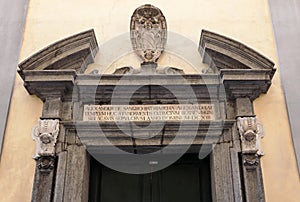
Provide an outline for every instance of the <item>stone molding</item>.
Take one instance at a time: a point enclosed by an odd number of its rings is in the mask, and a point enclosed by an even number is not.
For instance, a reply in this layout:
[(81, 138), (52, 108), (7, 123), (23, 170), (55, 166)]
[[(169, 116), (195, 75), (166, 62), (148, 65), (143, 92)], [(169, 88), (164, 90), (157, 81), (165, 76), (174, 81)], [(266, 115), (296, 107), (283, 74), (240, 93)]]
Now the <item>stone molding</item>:
[[(126, 74), (129, 80), (139, 80), (138, 85), (143, 84), (143, 77), (148, 82), (150, 78), (154, 83), (163, 84), (167, 82), (175, 83), (177, 74), (182, 74), (185, 79), (191, 79), (194, 87), (194, 82), (199, 83), (198, 78), (207, 77), (216, 78), (207, 82), (213, 85), (225, 85), (226, 96), (231, 99), (235, 99), (241, 97), (249, 97), (252, 101), (262, 93), (266, 93), (270, 86), (272, 78), (275, 72), (273, 63), (253, 50), (240, 43), (223, 36), (212, 33), (204, 30), (201, 36), (199, 49), (204, 59), (202, 60), (206, 63), (205, 56), (209, 54), (214, 63), (218, 64), (216, 59), (230, 57), (232, 58), (226, 61), (227, 66), (219, 67), (219, 71), (213, 73), (198, 75), (188, 75), (176, 67), (167, 68), (162, 72), (155, 74), (148, 74), (136, 75), (141, 73), (133, 67), (128, 67), (117, 69), (114, 75), (101, 75), (101, 85), (103, 84), (103, 88), (114, 88), (114, 81), (118, 81), (123, 75), (118, 74)], [(99, 85), (98, 81), (100, 77), (96, 74), (90, 75), (82, 74), (87, 65), (92, 62), (98, 48), (95, 36), (92, 29), (57, 42), (34, 55), (20, 64), (20, 69), (18, 72), (24, 81), (24, 85), (28, 92), (37, 96), (44, 100), (50, 97), (60, 98), (63, 100), (71, 99), (71, 95), (76, 82), (80, 90), (80, 84), (84, 82), (84, 88), (88, 88), (87, 84), (91, 84), (92, 89), (95, 83)], [(79, 58), (84, 59), (89, 55), (91, 56), (87, 63), (75, 63), (80, 66), (72, 64)], [(219, 48), (212, 53), (208, 46), (211, 44), (219, 44)], [(80, 50), (86, 50), (85, 54), (78, 54)], [(167, 74), (165, 78), (161, 78), (161, 73)], [(236, 61), (244, 62), (243, 67)], [(69, 56), (72, 51), (72, 57)], [(239, 57), (235, 57), (238, 53)]]
[(275, 72), (274, 63), (267, 58), (262, 55), (254, 50), (243, 44), (227, 37), (206, 30), (202, 30), (199, 45), (199, 51), (202, 57), (204, 63), (211, 64), (211, 59), (219, 69), (267, 69), (272, 70), (272, 74), (276, 73)]
[[(119, 68), (116, 69), (113, 74), (118, 75), (131, 75), (135, 74), (144, 75), (146, 74), (151, 75), (163, 74), (168, 75), (183, 75), (184, 73), (185, 72), (181, 69), (174, 67), (165, 67), (162, 69), (157, 69), (157, 64), (155, 63), (150, 63), (148, 64), (141, 64), (141, 68), (137, 69), (130, 66), (123, 67)], [(98, 73), (93, 71), (92, 74), (96, 74)]]
[(52, 44), (31, 56), (27, 59), (18, 65), (20, 69), (19, 73), (22, 77), (22, 70), (55, 70), (72, 69), (79, 73), (83, 73), (86, 68), (88, 64), (94, 62), (94, 58), (98, 50), (98, 46), (94, 31), (93, 29), (71, 36)]
[[(171, 68), (162, 73), (147, 74), (156, 68), (144, 68), (144, 74), (135, 73), (133, 67), (126, 67), (113, 74), (98, 75), (96, 71), (91, 74), (83, 74), (83, 69), (71, 65), (77, 57), (69, 57), (62, 46), (53, 46), (51, 50), (44, 49), (21, 64), (19, 73), (24, 81), (24, 86), (30, 94), (35, 95), (44, 101), (43, 116), (35, 130), (33, 136), (37, 143), (37, 168), (33, 193), (33, 201), (48, 201), (40, 198), (46, 198), (50, 201), (53, 194), (61, 200), (76, 197), (77, 193), (87, 196), (87, 189), (79, 186), (72, 181), (88, 183), (88, 157), (86, 153), (86, 148), (80, 143), (85, 139), (79, 139), (77, 135), (78, 130), (90, 137), (100, 128), (93, 123), (81, 121), (84, 104), (110, 104), (113, 90), (117, 86), (126, 89), (120, 93), (117, 104), (125, 104), (124, 100), (129, 96), (127, 89), (135, 89), (141, 86), (131, 98), (130, 104), (177, 104), (178, 102), (173, 94), (161, 87), (163, 85), (171, 85), (175, 86), (174, 90), (180, 98), (187, 102), (213, 102), (219, 109), (219, 122), (224, 121), (222, 128), (217, 121), (210, 127), (208, 122), (192, 125), (187, 122), (185, 130), (187, 135), (191, 127), (197, 127), (196, 149), (204, 145), (216, 145), (212, 153), (213, 195), (216, 201), (242, 201), (245, 195), (247, 201), (264, 201), (263, 184), (261, 175), (260, 160), (261, 151), (260, 144), (260, 139), (263, 135), (262, 125), (254, 118), (252, 101), (262, 93), (266, 93), (271, 85), (271, 81), (275, 71), (274, 64), (264, 57), (254, 51), (239, 43), (222, 36), (203, 31), (200, 42), (204, 62), (208, 62), (208, 54), (216, 65), (216, 70), (209, 73), (188, 75)], [(129, 141), (125, 143), (115, 125), (106, 123), (101, 127), (106, 134), (110, 135), (110, 140), (122, 147), (130, 145), (135, 147), (137, 153), (139, 148), (146, 148), (147, 142)], [(178, 124), (172, 122), (165, 125), (161, 138), (177, 130)], [(191, 99), (183, 89), (190, 86), (196, 94), (196, 98)], [(72, 44), (82, 44), (81, 37), (75, 38)], [(96, 43), (85, 43), (92, 51)], [(202, 137), (209, 132), (208, 141), (204, 142)], [(136, 131), (131, 128), (132, 137), (142, 130)], [(56, 52), (61, 56), (58, 62), (54, 53)], [(225, 92), (219, 88), (222, 84), (225, 88)], [(150, 146), (156, 146), (159, 144), (150, 142)], [(77, 165), (84, 165), (87, 167), (78, 166), (82, 170), (77, 170)], [(74, 120), (79, 123), (75, 129)], [(48, 50), (49, 58), (44, 55)], [(64, 179), (61, 181), (52, 179)], [(61, 132), (58, 130), (59, 123)], [(83, 63), (79, 66), (85, 67)], [(48, 173), (46, 178), (44, 173)]]

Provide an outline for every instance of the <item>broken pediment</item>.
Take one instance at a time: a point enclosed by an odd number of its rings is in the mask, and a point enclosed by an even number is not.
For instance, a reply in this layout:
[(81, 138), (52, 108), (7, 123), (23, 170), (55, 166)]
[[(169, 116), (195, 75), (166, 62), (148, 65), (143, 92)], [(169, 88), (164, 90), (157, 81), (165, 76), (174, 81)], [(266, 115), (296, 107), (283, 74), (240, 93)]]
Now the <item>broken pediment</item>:
[[(200, 42), (199, 51), (202, 57), (202, 61), (210, 66), (208, 71), (197, 74), (185, 74), (185, 70), (180, 67), (167, 67), (163, 69), (157, 69), (157, 63), (144, 63), (139, 70), (129, 66), (121, 68), (116, 68), (114, 74), (102, 74), (96, 71), (92, 71), (92, 75), (84, 74), (85, 70), (89, 64), (94, 63), (94, 59), (98, 49), (96, 38), (93, 30), (89, 30), (59, 41), (49, 46), (37, 53), (33, 55), (19, 65), (20, 70), (18, 71), (24, 82), (24, 86), (30, 94), (34, 94), (44, 100), (48, 97), (62, 97), (65, 99), (71, 99), (71, 92), (75, 85), (79, 85), (83, 82), (86, 87), (90, 84), (93, 86), (98, 85), (99, 77), (108, 88), (112, 88), (116, 84), (110, 82), (120, 80), (125, 73), (129, 80), (137, 81), (131, 85), (149, 85), (149, 83), (143, 83), (149, 80), (148, 77), (157, 84), (166, 83), (174, 83), (179, 75), (183, 75), (184, 78), (195, 78), (207, 76), (221, 79), (214, 80), (213, 85), (224, 85), (226, 92), (228, 98), (233, 99), (243, 97), (247, 97), (253, 100), (258, 97), (261, 93), (266, 93), (271, 85), (271, 81), (276, 70), (273, 62), (250, 48), (238, 42), (223, 36), (204, 30), (202, 32)], [(192, 82), (193, 85), (199, 85)]]
[(201, 55), (203, 63), (210, 64), (211, 68), (224, 69), (241, 69), (264, 70), (268, 70), (272, 72), (272, 77), (275, 72), (274, 63), (259, 53), (245, 45), (241, 43), (229, 38), (206, 30), (202, 30), (198, 50)]
[(19, 65), (20, 71), (35, 70), (74, 70), (78, 73), (83, 73), (87, 66), (89, 64), (94, 62), (94, 58), (98, 50), (98, 46), (94, 31), (92, 29), (66, 38), (56, 42), (36, 53), (21, 63)]

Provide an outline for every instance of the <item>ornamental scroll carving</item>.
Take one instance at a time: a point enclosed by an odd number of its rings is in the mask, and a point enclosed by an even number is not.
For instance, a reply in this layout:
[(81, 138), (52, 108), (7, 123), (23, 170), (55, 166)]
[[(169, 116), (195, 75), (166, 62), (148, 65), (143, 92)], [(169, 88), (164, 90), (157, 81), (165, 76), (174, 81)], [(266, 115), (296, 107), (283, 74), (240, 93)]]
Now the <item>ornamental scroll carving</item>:
[(239, 131), (242, 144), (242, 152), (245, 153), (254, 153), (258, 155), (259, 156), (263, 155), (263, 152), (261, 148), (260, 139), (264, 136), (264, 132), (262, 124), (258, 121), (256, 117), (238, 117), (237, 122), (238, 129)]
[(144, 62), (148, 63), (152, 63), (156, 62), (159, 57), (164, 49), (167, 39), (167, 27), (165, 18), (162, 12), (158, 8), (153, 6), (149, 4), (145, 4), (145, 5), (138, 7), (134, 12), (131, 18), (130, 29), (130, 34), (132, 46), (135, 52)]
[(55, 119), (51, 119), (47, 120), (39, 120), (39, 121), (38, 125), (34, 127), (33, 131), (32, 136), (36, 143), (36, 153), (34, 157), (35, 160), (37, 160), (37, 167), (43, 172), (49, 172), (54, 167), (55, 153), (55, 146), (57, 139), (59, 131), (59, 120)]

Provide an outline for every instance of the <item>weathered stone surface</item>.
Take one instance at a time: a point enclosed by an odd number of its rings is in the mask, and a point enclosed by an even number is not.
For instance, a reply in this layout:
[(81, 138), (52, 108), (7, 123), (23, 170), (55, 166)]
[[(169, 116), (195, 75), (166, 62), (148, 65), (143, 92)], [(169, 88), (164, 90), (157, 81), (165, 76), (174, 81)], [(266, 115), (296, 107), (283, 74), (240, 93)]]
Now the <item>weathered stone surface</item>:
[(142, 63), (141, 66), (142, 67), (138, 69), (130, 66), (123, 67), (116, 69), (114, 73), (112, 74), (119, 74), (123, 75), (125, 74), (130, 75), (134, 74), (147, 75), (164, 74), (169, 75), (183, 75), (184, 73), (185, 72), (181, 69), (174, 67), (165, 67), (162, 69), (157, 69), (157, 64), (155, 63)]
[(127, 122), (132, 121), (141, 122), (164, 121), (203, 121), (216, 120), (216, 110), (217, 106), (208, 102), (207, 104), (182, 104), (162, 105), (158, 104), (154, 105), (84, 105), (83, 120), (84, 121), (115, 122)]
[(71, 102), (63, 102), (62, 111), (62, 120), (69, 121), (71, 121), (73, 118), (73, 113), (72, 115), (73, 108), (72, 110), (73, 105), (72, 107), (73, 103)]
[(50, 97), (45, 100), (43, 107), (42, 119), (62, 119), (62, 102), (60, 97), (56, 98), (52, 98)]
[(55, 180), (54, 196), (53, 201), (58, 202), (63, 202), (64, 196), (65, 183), (66, 177), (67, 159), (67, 153), (66, 151), (58, 154), (58, 160), (56, 173)]
[(55, 146), (57, 139), (59, 131), (59, 120), (55, 119), (50, 119), (52, 120), (39, 120), (39, 124), (34, 128), (32, 136), (33, 138), (36, 142), (37, 143), (36, 154), (34, 158), (37, 159), (44, 156), (54, 156), (55, 154)]
[(72, 95), (76, 74), (75, 70), (40, 70), (42, 71), (36, 70), (21, 70), (20, 74), (24, 81), (24, 85), (29, 94), (32, 94), (37, 96), (43, 101), (50, 98), (60, 98), (65, 101), (68, 100), (72, 100)]
[(32, 197), (31, 201), (34, 202), (42, 202), (40, 201), (47, 202), (51, 202), (52, 200), (52, 189), (54, 180), (54, 171), (53, 169), (48, 172), (47, 174), (43, 173), (41, 173), (39, 168), (37, 167), (36, 167), (34, 179), (33, 189), (32, 193)]
[(241, 181), (241, 175), (239, 158), (239, 154), (238, 149), (237, 149), (233, 147), (231, 148), (230, 148), (231, 166), (232, 171), (233, 187), (234, 201), (243, 201), (243, 185)]
[(93, 63), (95, 55), (98, 51), (98, 46), (95, 35), (94, 30), (89, 30), (84, 32), (83, 32), (64, 39), (52, 44), (46, 48), (28, 58), (28, 59), (19, 64), (20, 69), (19, 74), (22, 75), (24, 70), (52, 70), (73, 69), (79, 73), (83, 73), (86, 68), (88, 64)]
[(205, 30), (202, 30), (199, 45), (199, 51), (202, 56), (203, 62), (208, 64), (215, 63), (219, 69), (225, 69), (268, 69), (272, 70), (271, 78), (275, 72), (274, 63), (259, 53), (250, 48), (243, 44), (227, 37)]
[(256, 117), (238, 117), (237, 121), (237, 125), (239, 130), (241, 140), (242, 150), (243, 153), (250, 153), (260, 155), (264, 154), (263, 153), (261, 148), (260, 139), (264, 136), (264, 132), (262, 124), (257, 121)]
[(84, 147), (85, 146), (69, 145), (67, 149), (68, 152), (67, 157), (66, 178), (64, 188), (64, 201), (88, 201), (88, 189), (89, 183), (88, 185), (89, 175), (89, 158)]
[[(157, 72), (154, 63), (141, 65), (144, 71), (136, 72), (130, 68), (121, 69), (113, 75), (81, 74), (88, 63), (92, 62), (97, 49), (97, 44), (93, 32), (89, 31), (59, 42), (39, 52), (21, 64), (19, 73), (23, 80), (26, 88), (29, 93), (37, 96), (44, 101), (43, 118), (51, 119), (56, 118), (62, 120), (57, 145), (47, 152), (47, 157), (38, 159), (32, 198), (33, 201), (87, 201), (88, 194), (89, 166), (89, 158), (83, 145), (87, 143), (89, 152), (110, 152), (107, 142), (129, 152), (141, 154), (154, 151), (168, 144), (179, 134), (178, 145), (193, 144), (188, 152), (198, 152), (200, 148), (215, 146), (211, 155), (211, 168), (213, 197), (214, 201), (264, 201), (263, 187), (259, 157), (259, 145), (257, 140), (259, 129), (256, 125), (253, 110), (252, 101), (262, 93), (266, 93), (270, 85), (275, 71), (273, 63), (253, 50), (237, 42), (222, 36), (205, 31), (202, 32), (199, 50), (203, 57), (203, 61), (211, 65), (211, 70), (205, 74), (197, 75), (186, 75), (176, 67)], [(146, 128), (149, 123), (137, 123), (138, 127), (129, 122), (117, 125), (115, 123), (83, 121), (84, 105), (111, 105), (112, 94), (117, 86), (122, 90), (117, 95), (115, 105), (128, 104), (128, 96), (130, 105), (170, 105), (204, 103), (212, 103), (215, 107), (215, 119), (197, 122), (189, 121), (182, 123), (175, 121), (166, 121), (162, 130), (150, 139), (160, 122), (155, 123), (152, 127)], [(189, 95), (188, 90), (192, 90), (196, 96)], [(163, 85), (171, 88), (172, 92), (162, 87)], [(48, 168), (46, 172), (40, 172), (39, 167), (43, 169)], [(191, 131), (196, 132), (195, 137), (191, 135)], [(91, 55), (87, 60), (82, 58)], [(34, 137), (39, 138), (40, 132)], [(100, 127), (102, 133), (99, 135)], [(238, 117), (238, 122), (234, 119)]]
[(236, 101), (236, 117), (251, 116), (251, 115), (254, 116), (253, 111), (253, 106), (251, 100), (249, 98), (245, 97), (246, 98), (237, 98)]
[(130, 35), (133, 49), (136, 53), (146, 63), (151, 63), (156, 62), (159, 57), (164, 49), (167, 39), (167, 29), (166, 20), (163, 14), (160, 9), (156, 7), (149, 4), (145, 4), (145, 5), (138, 7), (134, 12), (131, 18), (130, 27)]
[(233, 175), (231, 167), (230, 148), (230, 144), (228, 143), (224, 143), (222, 144), (216, 144), (211, 155), (211, 167), (213, 168), (211, 171), (212, 183), (213, 181), (212, 189), (213, 195), (212, 193), (213, 199), (213, 201), (220, 202), (224, 202), (224, 201), (228, 202), (235, 201), (234, 197), (233, 186)]
[(243, 174), (245, 190), (245, 195), (246, 201), (254, 201), (263, 202), (265, 201), (263, 183), (260, 164), (260, 160), (257, 156), (250, 154), (243, 154), (242, 156), (243, 166), (242, 164), (243, 170)]
[[(98, 146), (100, 150), (104, 146), (109, 146), (112, 144), (119, 146), (134, 146), (133, 138), (143, 138), (146, 136), (152, 136), (153, 134), (157, 134), (154, 139), (136, 140), (135, 144), (141, 146), (152, 145), (153, 141), (160, 144), (155, 146), (161, 146), (168, 145), (173, 140), (175, 136), (179, 135), (180, 143), (185, 144), (189, 142), (195, 144), (214, 144), (219, 142), (223, 130), (228, 131), (236, 121), (234, 120), (229, 120), (224, 122), (220, 121), (216, 121), (212, 122), (208, 121), (198, 123), (198, 122), (189, 123), (189, 122), (184, 123), (176, 122), (168, 122), (163, 125), (163, 129), (158, 131), (162, 124), (158, 122), (156, 123), (152, 123), (150, 127), (147, 122), (135, 122), (140, 127), (136, 127), (129, 123), (120, 123), (117, 125), (112, 122), (87, 122), (81, 121), (76, 123), (76, 130), (80, 137), (81, 142), (89, 146)], [(61, 122), (67, 129), (69, 137), (67, 139), (68, 144), (74, 144), (75, 135), (74, 130), (74, 126), (72, 122)], [(226, 141), (232, 141), (231, 135), (229, 133)], [(191, 138), (195, 138), (195, 140), (190, 140)], [(148, 128), (142, 128), (146, 126)]]

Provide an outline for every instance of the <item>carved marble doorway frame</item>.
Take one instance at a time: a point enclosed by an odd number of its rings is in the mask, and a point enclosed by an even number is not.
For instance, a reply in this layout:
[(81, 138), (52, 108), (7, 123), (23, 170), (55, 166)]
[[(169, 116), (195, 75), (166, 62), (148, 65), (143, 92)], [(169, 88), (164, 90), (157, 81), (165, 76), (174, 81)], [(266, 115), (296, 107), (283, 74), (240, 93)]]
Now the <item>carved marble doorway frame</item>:
[[(153, 95), (159, 91), (158, 87), (161, 82), (177, 85), (179, 90), (183, 85), (191, 85), (199, 102), (212, 101), (217, 106), (219, 115), (223, 123), (222, 128), (218, 128), (217, 122), (213, 123), (219, 133), (210, 133), (209, 142), (203, 142), (202, 134), (206, 134), (208, 128), (206, 122), (200, 122), (199, 127), (191, 125), (191, 127), (198, 127), (198, 133), (195, 139), (194, 146), (209, 145), (214, 147), (211, 156), (211, 172), (213, 201), (264, 201), (264, 192), (260, 162), (261, 150), (259, 144), (259, 140), (262, 135), (261, 125), (254, 114), (252, 102), (261, 94), (268, 91), (275, 71), (273, 63), (263, 56), (244, 45), (228, 38), (208, 31), (203, 30), (200, 39), (199, 50), (204, 63), (209, 63), (208, 56), (212, 59), (214, 64), (210, 66), (210, 73), (198, 75), (179, 75), (186, 79), (187, 83), (181, 83), (177, 81), (178, 75), (126, 75), (125, 79), (139, 81), (135, 85), (143, 85), (143, 79), (151, 78), (152, 82), (144, 93), (148, 93), (149, 87)], [(30, 57), (19, 65), (19, 73), (24, 81), (24, 86), (31, 95), (35, 95), (43, 101), (43, 113), (34, 134), (37, 143), (36, 168), (32, 196), (32, 201), (87, 201), (88, 197), (89, 165), (89, 156), (84, 146), (76, 134), (80, 130), (88, 132), (95, 130), (94, 124), (79, 121), (79, 128), (75, 127), (75, 121), (82, 120), (83, 105), (91, 102), (93, 96), (93, 103), (109, 103), (110, 93), (117, 83), (125, 75), (102, 75), (100, 85), (98, 75), (90, 75), (84, 74), (87, 65), (93, 62), (98, 49), (96, 38), (93, 29), (56, 42)], [(174, 97), (166, 94), (163, 99), (157, 98), (162, 103), (172, 104)], [(207, 83), (202, 80), (209, 81), (210, 88), (215, 91), (216, 97), (212, 98), (207, 91)], [(117, 127), (113, 124), (105, 124), (106, 131), (115, 131)], [(118, 140), (121, 136), (111, 140), (120, 146), (129, 146)], [(142, 100), (143, 89), (137, 96), (135, 100)], [(166, 131), (171, 130), (177, 123), (167, 125)], [(96, 94), (89, 89), (97, 87)], [(220, 85), (224, 86), (225, 92), (220, 91)], [(179, 91), (182, 95), (184, 98), (184, 92)]]

